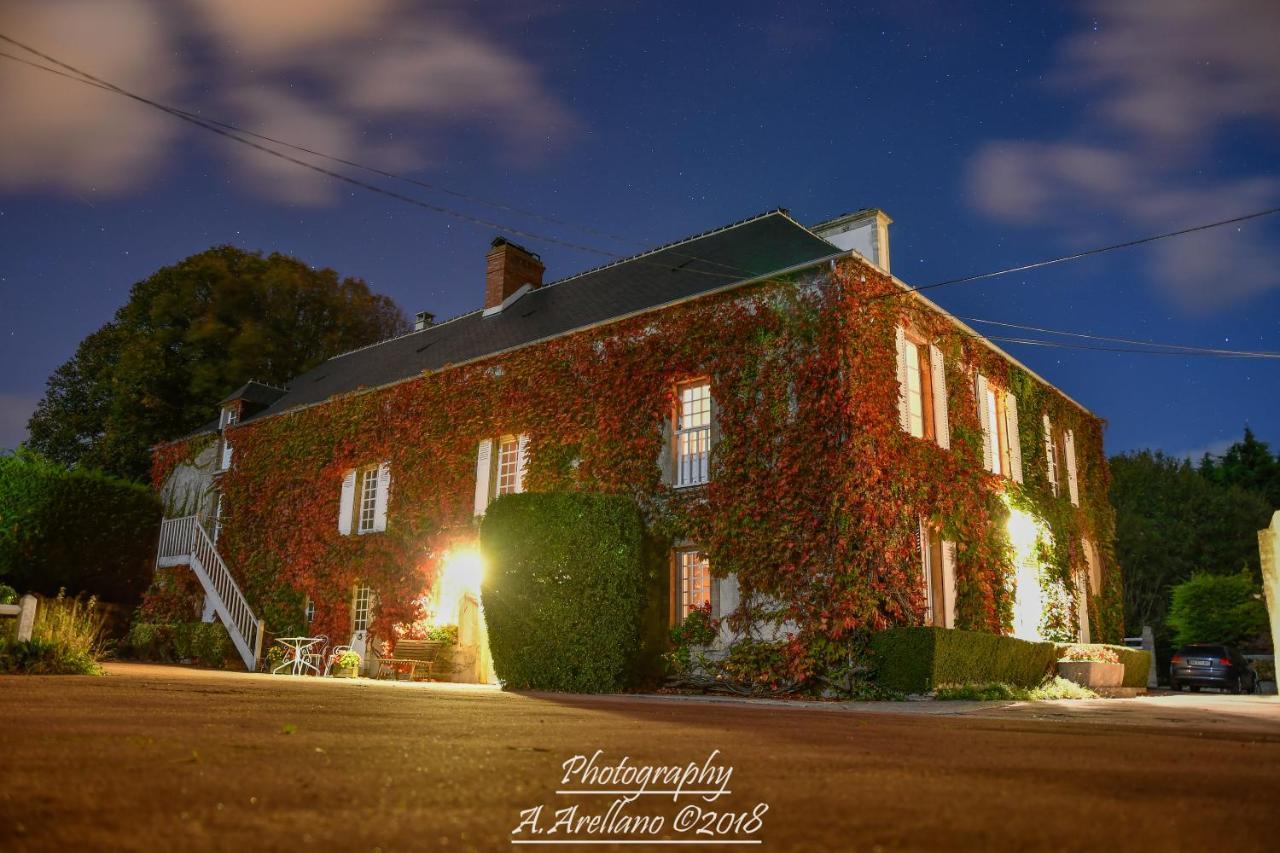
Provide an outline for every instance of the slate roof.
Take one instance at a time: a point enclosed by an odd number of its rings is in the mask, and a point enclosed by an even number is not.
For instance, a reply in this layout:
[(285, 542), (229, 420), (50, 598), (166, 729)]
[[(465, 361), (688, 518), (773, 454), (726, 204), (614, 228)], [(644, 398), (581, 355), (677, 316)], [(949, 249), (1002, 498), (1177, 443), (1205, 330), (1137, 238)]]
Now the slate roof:
[[(578, 274), (531, 291), (498, 314), (485, 317), (479, 309), (449, 321), (335, 357), (290, 381), (287, 392), (246, 422), (364, 388), (382, 386), (455, 363), (464, 362), (677, 301), (840, 253), (839, 249), (805, 229), (780, 209)], [(470, 283), (478, 294), (483, 293), (483, 280)]]
[(264, 406), (268, 406), (275, 402), (286, 393), (285, 389), (277, 388), (254, 380), (250, 380), (220, 402), (220, 406), (234, 401), (241, 400), (247, 403)]

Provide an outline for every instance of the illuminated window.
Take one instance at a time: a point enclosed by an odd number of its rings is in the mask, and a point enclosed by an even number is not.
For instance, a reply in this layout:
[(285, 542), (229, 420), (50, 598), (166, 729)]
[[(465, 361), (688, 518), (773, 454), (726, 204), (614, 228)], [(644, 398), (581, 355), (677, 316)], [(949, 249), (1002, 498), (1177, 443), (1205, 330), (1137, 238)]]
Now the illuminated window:
[(375, 531), (376, 512), (378, 488), (378, 470), (375, 466), (363, 469), (360, 473), (358, 514), (357, 519), (357, 532), (361, 534)]
[(497, 465), (497, 474), (495, 484), (495, 496), (512, 493), (518, 493), (523, 491), (522, 483), (523, 465), (521, 442), (514, 436), (509, 436), (500, 440), (498, 444)]
[(353, 631), (367, 631), (371, 620), (372, 598), (372, 589), (364, 584), (356, 587), (353, 600)]
[(691, 486), (706, 483), (709, 478), (709, 457), (711, 441), (711, 399), (709, 383), (703, 382), (679, 387), (675, 437), (676, 471), (676, 487)]
[(678, 550), (676, 554), (678, 609), (679, 619), (683, 620), (694, 609), (706, 606), (712, 602), (712, 580), (707, 558), (702, 552), (695, 550)]
[(907, 337), (903, 353), (906, 364), (906, 384), (904, 390), (907, 404), (908, 432), (913, 436), (919, 438), (933, 438), (935, 431), (933, 411), (931, 366), (928, 345)]

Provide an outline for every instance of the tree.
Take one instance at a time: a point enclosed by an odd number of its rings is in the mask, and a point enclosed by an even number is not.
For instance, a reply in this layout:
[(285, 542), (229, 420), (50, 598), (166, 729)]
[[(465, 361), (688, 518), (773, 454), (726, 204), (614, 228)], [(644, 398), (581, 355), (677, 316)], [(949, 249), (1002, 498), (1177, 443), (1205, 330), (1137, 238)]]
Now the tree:
[(30, 424), (29, 446), (58, 463), (94, 467), (131, 479), (142, 479), (149, 467), (150, 446), (189, 433), (211, 420), (219, 401), (250, 378), (278, 386), (333, 355), (392, 336), (408, 328), (403, 315), (390, 298), (373, 293), (359, 278), (340, 278), (333, 269), (315, 269), (294, 258), (276, 253), (267, 256), (221, 245), (164, 268), (133, 286), (129, 300), (108, 323), (84, 339), (71, 359), (54, 371)]
[(1246, 567), (1255, 577), (1260, 571), (1256, 532), (1269, 523), (1270, 507), (1261, 496), (1235, 486), (1219, 485), (1196, 471), (1189, 462), (1168, 457), (1158, 452), (1143, 451), (1114, 457), (1111, 461), (1112, 482), (1111, 497), (1117, 515), (1117, 555), (1124, 577), (1126, 630), (1134, 635), (1145, 625), (1152, 625), (1162, 635), (1171, 589), (1197, 572), (1233, 574)]
[(1168, 623), (1174, 632), (1174, 642), (1179, 645), (1194, 643), (1220, 643), (1237, 646), (1253, 640), (1267, 629), (1268, 620), (1259, 584), (1246, 572), (1228, 575), (1197, 574), (1173, 588)]
[(1245, 426), (1243, 440), (1234, 444), (1218, 459), (1206, 454), (1201, 463), (1200, 472), (1208, 480), (1222, 486), (1235, 486), (1262, 496), (1274, 508), (1280, 509), (1280, 460), (1271, 454), (1267, 443), (1258, 441), (1248, 426)]

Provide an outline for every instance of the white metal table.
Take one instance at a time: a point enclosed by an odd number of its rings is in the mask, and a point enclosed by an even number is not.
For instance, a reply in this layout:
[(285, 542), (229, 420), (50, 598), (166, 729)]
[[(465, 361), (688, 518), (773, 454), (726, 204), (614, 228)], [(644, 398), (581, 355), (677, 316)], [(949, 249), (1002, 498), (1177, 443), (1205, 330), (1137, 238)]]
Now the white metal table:
[(287, 649), (284, 660), (272, 670), (272, 674), (276, 674), (286, 668), (291, 668), (294, 675), (304, 675), (306, 669), (310, 669), (314, 674), (319, 675), (319, 669), (306, 659), (306, 653), (321, 640), (315, 637), (279, 637), (274, 640)]

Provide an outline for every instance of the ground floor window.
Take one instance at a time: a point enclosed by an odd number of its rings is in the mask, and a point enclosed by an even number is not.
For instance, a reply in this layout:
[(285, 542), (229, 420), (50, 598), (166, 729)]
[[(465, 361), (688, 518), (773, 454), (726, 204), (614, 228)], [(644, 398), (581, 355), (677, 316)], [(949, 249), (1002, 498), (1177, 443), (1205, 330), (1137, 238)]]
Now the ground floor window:
[(372, 589), (365, 585), (358, 585), (355, 590), (353, 604), (353, 631), (359, 632), (368, 630), (371, 619), (372, 599)]
[(917, 533), (917, 546), (925, 589), (926, 607), (924, 616), (926, 625), (946, 626), (943, 571), (943, 546), (940, 532), (922, 518)]
[(693, 609), (712, 605), (712, 616), (719, 616), (715, 611), (709, 561), (704, 553), (695, 549), (680, 549), (675, 552), (675, 564), (676, 614), (678, 620), (683, 620)]

